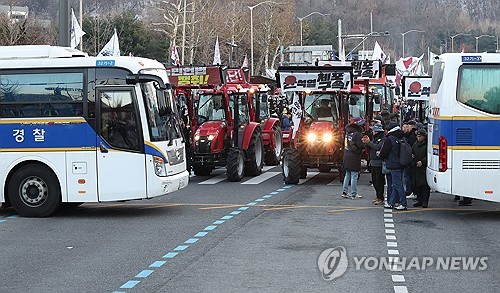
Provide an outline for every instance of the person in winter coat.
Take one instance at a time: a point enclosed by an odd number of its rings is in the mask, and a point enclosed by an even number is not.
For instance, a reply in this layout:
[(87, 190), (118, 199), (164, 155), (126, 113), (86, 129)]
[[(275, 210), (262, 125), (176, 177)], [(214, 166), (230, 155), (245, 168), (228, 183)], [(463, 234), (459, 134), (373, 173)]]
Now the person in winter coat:
[[(405, 167), (403, 175), (404, 186), (407, 199), (416, 199), (416, 197), (413, 193), (412, 178), (412, 167), (409, 165)], [(412, 147), (417, 140), (416, 135), (417, 128), (416, 130), (415, 126), (415, 121), (411, 120), (412, 121), (404, 122), (403, 127), (404, 137), (406, 141)]]
[(412, 206), (427, 208), (430, 195), (430, 188), (426, 180), (427, 152), (427, 134), (425, 130), (421, 129), (416, 132), (417, 136), (417, 141), (412, 147), (413, 161), (411, 166), (412, 168), (412, 177), (413, 181), (414, 191), (417, 197), (417, 202)]
[[(356, 117), (351, 120), (351, 123), (346, 126), (346, 139), (347, 143), (344, 150), (343, 163), (345, 174), (343, 182), (343, 190), (342, 197), (346, 198), (357, 199), (363, 198), (357, 192), (357, 183), (361, 166), (361, 155), (364, 148), (364, 145), (362, 141), (362, 136), (363, 128), (361, 127), (366, 121), (360, 117)], [(351, 184), (351, 194), (349, 195), (348, 191), (349, 183)]]
[[(402, 178), (404, 167), (399, 164), (399, 154), (400, 142), (398, 142), (404, 138), (403, 132), (397, 123), (391, 122), (387, 128), (388, 132), (387, 137), (383, 144), (381, 149), (378, 154), (379, 157), (384, 160), (387, 168), (390, 172), (392, 180), (392, 188), (391, 192), (387, 194), (388, 200), (384, 207), (389, 208), (393, 208), (397, 210), (407, 210), (407, 204), (406, 196), (402, 182)], [(396, 208), (395, 206), (396, 200), (400, 203)]]
[(368, 135), (363, 136), (362, 140), (366, 145), (369, 151), (369, 164), (371, 172), (372, 177), (372, 181), (376, 194), (376, 198), (373, 202), (375, 205), (384, 204), (384, 194), (385, 176), (382, 172), (382, 165), (383, 161), (378, 157), (376, 153), (380, 150), (385, 139), (385, 135), (384, 130), (381, 123), (377, 123), (370, 127), (373, 133), (373, 140), (370, 140)]

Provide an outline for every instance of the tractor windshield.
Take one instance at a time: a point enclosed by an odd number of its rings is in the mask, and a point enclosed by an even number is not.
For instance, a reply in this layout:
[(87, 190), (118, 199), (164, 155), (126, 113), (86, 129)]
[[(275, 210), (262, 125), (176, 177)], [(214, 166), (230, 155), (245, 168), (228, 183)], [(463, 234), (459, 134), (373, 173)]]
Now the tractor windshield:
[(366, 100), (365, 95), (361, 94), (357, 94), (353, 93), (355, 94), (350, 94), (349, 99), (349, 112), (351, 117), (365, 117), (366, 113), (365, 104), (366, 104)]
[(329, 121), (333, 122), (338, 120), (339, 116), (339, 110), (337, 98), (337, 95), (333, 93), (314, 93), (305, 96), (304, 105), (305, 112), (307, 117), (316, 121)]
[(200, 94), (196, 109), (196, 115), (199, 125), (206, 121), (213, 121), (222, 120), (222, 121), (226, 120), (226, 114), (225, 114), (223, 98), (222, 94), (215, 94), (217, 95), (209, 94)]
[(233, 120), (234, 118), (234, 102), (237, 101), (238, 103), (238, 115), (239, 123), (240, 125), (249, 123), (250, 121), (250, 115), (248, 101), (246, 94), (233, 94), (229, 96), (229, 100), (230, 104), (229, 106), (231, 109)]

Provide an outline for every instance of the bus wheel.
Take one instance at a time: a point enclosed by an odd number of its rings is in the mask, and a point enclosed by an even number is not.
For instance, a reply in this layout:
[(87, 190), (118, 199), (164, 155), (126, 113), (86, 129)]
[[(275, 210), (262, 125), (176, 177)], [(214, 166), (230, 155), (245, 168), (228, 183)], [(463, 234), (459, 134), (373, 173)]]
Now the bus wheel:
[(8, 196), (13, 207), (21, 216), (32, 217), (44, 217), (49, 216), (55, 212), (59, 207), (61, 203), (61, 195), (60, 186), (56, 176), (49, 168), (36, 164), (29, 164), (21, 168), (14, 173), (9, 181), (8, 190)]
[(227, 158), (226, 173), (227, 177), (229, 181), (239, 181), (243, 178), (244, 172), (244, 155), (242, 150), (235, 148), (231, 149), (230, 150)]
[(198, 176), (206, 176), (210, 175), (212, 171), (212, 167), (211, 165), (201, 164), (193, 164), (192, 166), (194, 174)]
[(299, 182), (300, 172), (300, 159), (298, 151), (294, 149), (286, 149), (283, 154), (282, 161), (282, 170), (285, 184), (296, 184)]
[(279, 164), (282, 150), (283, 146), (282, 132), (280, 127), (276, 124), (273, 128), (273, 132), (275, 144), (275, 148), (267, 151), (265, 157), (265, 161), (266, 165), (270, 166), (274, 166)]
[(248, 148), (246, 152), (248, 161), (246, 162), (244, 170), (246, 175), (252, 176), (256, 176), (261, 174), (263, 165), (263, 153), (264, 155), (262, 136), (260, 132), (254, 131), (251, 138)]

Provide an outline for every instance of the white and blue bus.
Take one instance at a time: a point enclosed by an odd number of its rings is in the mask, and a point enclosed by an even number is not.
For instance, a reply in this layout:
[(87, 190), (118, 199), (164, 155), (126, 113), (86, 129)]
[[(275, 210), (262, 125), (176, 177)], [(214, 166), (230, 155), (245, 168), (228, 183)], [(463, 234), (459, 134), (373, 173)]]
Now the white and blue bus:
[(169, 193), (188, 186), (189, 174), (186, 170), (185, 150), (182, 135), (176, 119), (174, 104), (166, 71), (162, 64), (150, 59), (130, 57), (89, 57), (84, 53), (70, 48), (47, 46), (0, 46), (0, 182), (1, 190), (0, 203), (4, 206), (11, 206), (22, 216), (41, 217), (51, 215), (61, 204), (76, 205), (86, 202), (101, 202), (151, 198)]
[(500, 202), (500, 54), (489, 53), (473, 54), (442, 54), (434, 66), (431, 84), (428, 147), (427, 180), (431, 188), (439, 192), (491, 201)]

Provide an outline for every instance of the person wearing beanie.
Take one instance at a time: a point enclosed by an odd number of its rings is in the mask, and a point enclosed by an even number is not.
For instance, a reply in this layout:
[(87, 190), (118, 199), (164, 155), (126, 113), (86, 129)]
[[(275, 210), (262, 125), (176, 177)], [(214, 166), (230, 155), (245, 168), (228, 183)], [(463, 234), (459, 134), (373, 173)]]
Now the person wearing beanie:
[[(362, 136), (363, 128), (361, 127), (366, 121), (360, 117), (355, 118), (351, 119), (351, 123), (346, 126), (346, 136), (347, 144), (344, 149), (343, 162), (343, 166), (345, 174), (343, 182), (343, 190), (342, 197), (353, 199), (360, 199), (363, 197), (357, 193), (357, 183), (361, 166), (361, 155), (364, 148), (364, 145), (362, 141)], [(349, 183), (351, 184), (351, 194), (348, 193)]]
[(417, 141), (412, 147), (413, 161), (411, 165), (412, 171), (412, 176), (414, 191), (417, 197), (417, 202), (412, 206), (427, 208), (429, 200), (430, 194), (430, 188), (427, 182), (426, 178), (427, 156), (427, 132), (423, 129), (421, 129), (416, 132), (417, 137)]
[[(407, 203), (406, 196), (402, 181), (404, 166), (399, 164), (399, 141), (404, 138), (404, 134), (400, 127), (397, 123), (391, 122), (386, 129), (388, 130), (387, 137), (382, 146), (377, 156), (385, 161), (386, 167), (390, 172), (392, 183), (387, 183), (392, 185), (392, 189), (390, 192), (388, 187), (387, 201), (384, 207), (389, 208), (393, 208), (397, 210), (407, 210)], [(399, 202), (399, 206), (395, 206), (396, 202)]]
[(382, 172), (382, 160), (375, 154), (380, 150), (385, 139), (385, 135), (384, 130), (381, 123), (377, 123), (370, 127), (373, 133), (373, 138), (371, 141), (368, 135), (363, 136), (362, 140), (366, 145), (369, 151), (369, 166), (371, 171), (373, 187), (375, 188), (376, 197), (373, 201), (374, 205), (384, 204), (384, 194), (385, 176)]

